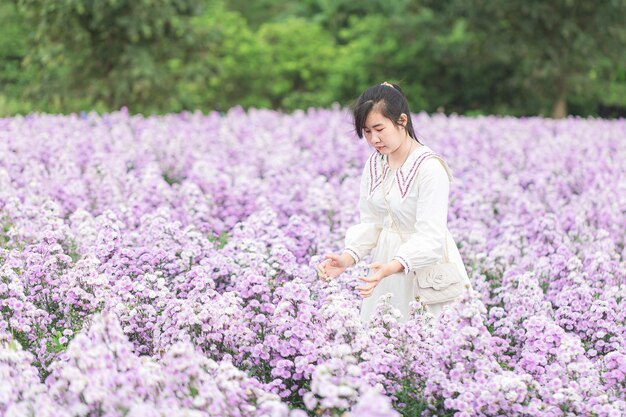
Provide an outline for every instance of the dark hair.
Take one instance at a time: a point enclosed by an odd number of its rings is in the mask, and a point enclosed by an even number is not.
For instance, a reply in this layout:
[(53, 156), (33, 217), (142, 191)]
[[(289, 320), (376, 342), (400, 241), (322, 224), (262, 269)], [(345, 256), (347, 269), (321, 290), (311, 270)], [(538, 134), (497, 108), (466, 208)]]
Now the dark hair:
[(363, 92), (356, 101), (352, 108), (354, 121), (355, 131), (359, 138), (363, 138), (363, 130), (367, 117), (371, 111), (375, 107), (382, 115), (391, 120), (394, 124), (399, 125), (398, 120), (403, 112), (407, 115), (407, 119), (406, 129), (410, 137), (421, 143), (417, 138), (412, 124), (411, 115), (406, 97), (398, 85), (391, 83), (392, 87), (388, 85), (380, 84), (372, 86)]

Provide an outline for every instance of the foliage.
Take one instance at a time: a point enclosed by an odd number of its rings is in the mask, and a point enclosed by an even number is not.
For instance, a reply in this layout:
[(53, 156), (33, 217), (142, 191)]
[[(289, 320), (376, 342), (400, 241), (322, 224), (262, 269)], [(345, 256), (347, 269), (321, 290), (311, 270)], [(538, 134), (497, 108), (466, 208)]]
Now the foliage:
[(178, 80), (175, 96), (180, 100), (180, 109), (210, 109), (225, 110), (238, 104), (247, 107), (251, 106), (266, 107), (270, 105), (269, 101), (258, 94), (265, 81), (264, 75), (271, 64), (267, 59), (267, 54), (262, 44), (239, 13), (227, 10), (221, 2), (216, 2), (207, 8), (202, 15), (195, 17), (192, 21), (197, 49), (193, 58), (187, 62), (177, 61), (175, 70)]
[(2, 29), (2, 36), (0, 36), (0, 114), (18, 111), (28, 111), (28, 105), (22, 105), (16, 98), (24, 88), (28, 85), (32, 78), (32, 71), (25, 71), (21, 64), (24, 57), (28, 52), (27, 38), (28, 34), (27, 26), (22, 17), (17, 11), (14, 5), (10, 3), (0, 3), (0, 26)]
[(259, 29), (258, 36), (269, 53), (269, 77), (261, 96), (269, 97), (272, 108), (281, 108), (290, 110), (312, 106), (328, 105), (332, 102), (334, 93), (327, 83), (329, 77), (333, 72), (334, 61), (336, 53), (333, 39), (318, 25), (299, 18), (291, 18), (283, 22), (263, 24)]
[[(626, 28), (623, 23), (626, 12), (626, 1), (618, 0), (599, 3), (570, 0), (558, 0), (547, 2), (530, 2), (519, 0), (490, 2), (457, 0), (452, 3), (450, 16), (464, 16), (472, 32), (484, 34), (483, 42), (487, 49), (515, 63), (515, 71), (511, 79), (528, 92), (540, 89), (543, 93), (543, 99), (552, 104), (552, 116), (565, 117), (567, 95), (578, 85), (589, 82), (589, 74), (601, 59), (609, 57), (620, 65), (626, 65), (623, 48), (626, 43)], [(547, 106), (543, 104), (543, 112), (548, 112)]]
[(110, 108), (118, 108), (125, 105), (134, 110), (152, 111), (166, 109), (174, 81), (171, 75), (171, 65), (176, 59), (186, 59), (193, 44), (190, 18), (199, 12), (197, 2), (189, 0), (144, 0), (140, 2), (129, 0), (108, 0), (100, 2), (69, 0), (53, 2), (42, 0), (17, 0), (18, 5), (34, 28), (34, 46), (26, 57), (26, 63), (38, 68), (36, 82), (25, 91), (33, 98), (52, 97), (62, 105), (67, 105), (70, 99), (78, 100), (88, 98), (95, 103), (101, 103)]
[(0, 115), (39, 111), (68, 113), (83, 110), (109, 111), (125, 106), (133, 113), (176, 112), (185, 110), (224, 111), (236, 105), (290, 110), (351, 103), (363, 89), (385, 80), (399, 82), (406, 92), (413, 110), (465, 114), (562, 115), (569, 109), (572, 114), (598, 114), (604, 108), (617, 109), (626, 107), (625, 55), (626, 31), (620, 20), (626, 9), (626, 0), (614, 0), (598, 3), (569, 0), (530, 3), (518, 0), (508, 2), (407, 0), (390, 2), (381, 0), (349, 1), (307, 0), (303, 1), (147, 0), (139, 2), (116, 0), (93, 2), (85, 0), (18, 0), (0, 5), (0, 21), (4, 35), (0, 41)]

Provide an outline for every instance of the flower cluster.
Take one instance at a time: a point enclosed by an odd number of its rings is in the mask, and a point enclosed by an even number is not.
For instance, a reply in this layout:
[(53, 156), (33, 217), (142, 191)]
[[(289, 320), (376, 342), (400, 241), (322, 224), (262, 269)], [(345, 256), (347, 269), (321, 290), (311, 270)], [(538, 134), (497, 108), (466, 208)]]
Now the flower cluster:
[(371, 322), (360, 322), (357, 277), (368, 272), (362, 262), (329, 284), (318, 279), (314, 268), (326, 253), (341, 249), (346, 228), (358, 221), (359, 176), (371, 149), (356, 138), (346, 109), (313, 109), (289, 113), (235, 107), (224, 114), (185, 113), (152, 117), (130, 116), (125, 109), (108, 114), (16, 116), (0, 122), (0, 380), (0, 416), (208, 416), (259, 417), (444, 415), (465, 416), (533, 415), (554, 417), (571, 415), (612, 416), (626, 415), (626, 182), (625, 120), (470, 117), (412, 114), (423, 141), (448, 160), (456, 179), (451, 185), (448, 222), (475, 290), (434, 319), (418, 301), (403, 320), (384, 295)]

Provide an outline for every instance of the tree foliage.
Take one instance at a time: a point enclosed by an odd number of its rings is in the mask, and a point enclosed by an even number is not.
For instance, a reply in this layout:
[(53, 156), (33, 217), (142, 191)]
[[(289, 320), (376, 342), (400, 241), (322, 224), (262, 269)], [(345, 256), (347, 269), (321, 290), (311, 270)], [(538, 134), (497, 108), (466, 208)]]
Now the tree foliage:
[(454, 19), (464, 15), (471, 32), (484, 34), (483, 41), (486, 49), (515, 64), (514, 80), (520, 83), (526, 91), (542, 90), (547, 97), (552, 97), (552, 114), (556, 117), (565, 117), (568, 92), (589, 81), (589, 73), (606, 57), (625, 66), (624, 47), (626, 43), (626, 0), (613, 0), (594, 2), (567, 0), (535, 1), (513, 0), (486, 1), (482, 0), (456, 0), (451, 3), (449, 16)]
[(106, 0), (102, 1), (70, 0), (49, 1), (43, 0), (18, 0), (17, 3), (35, 29), (33, 40), (35, 45), (26, 58), (26, 63), (38, 68), (36, 81), (26, 92), (32, 97), (55, 96), (62, 102), (68, 100), (86, 98), (113, 108), (125, 105), (151, 110), (155, 102), (167, 102), (173, 88), (171, 72), (176, 60), (186, 60), (193, 45), (193, 33), (190, 18), (198, 13), (197, 2), (190, 0)]
[(565, 0), (527, 2), (520, 0), (452, 0), (444, 3), (432, 0), (365, 0), (358, 2), (347, 0), (260, 0), (256, 3), (238, 0), (104, 0), (96, 2), (85, 0), (17, 0), (0, 5), (0, 22), (3, 34), (0, 40), (0, 114), (30, 111), (68, 112), (89, 109), (106, 111), (126, 106), (133, 112), (167, 112), (187, 110), (225, 110), (232, 106), (267, 107), (285, 110), (352, 102), (365, 87), (387, 80), (401, 83), (414, 110), (455, 112), (465, 114), (489, 113), (519, 115), (548, 114), (563, 116), (569, 108), (574, 114), (597, 114), (599, 108), (626, 108), (626, 54), (626, 25), (622, 25), (626, 0), (607, 0), (600, 2)]

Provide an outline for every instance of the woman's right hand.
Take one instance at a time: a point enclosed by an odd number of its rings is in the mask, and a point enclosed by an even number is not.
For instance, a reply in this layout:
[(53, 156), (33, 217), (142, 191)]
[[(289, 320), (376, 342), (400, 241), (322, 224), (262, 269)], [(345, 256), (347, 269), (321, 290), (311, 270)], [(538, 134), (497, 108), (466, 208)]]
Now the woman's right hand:
[(352, 265), (354, 262), (352, 258), (349, 254), (345, 253), (341, 255), (333, 254), (325, 254), (325, 260), (321, 262), (318, 266), (318, 273), (320, 278), (326, 281), (328, 281), (335, 278), (345, 271), (348, 267)]

